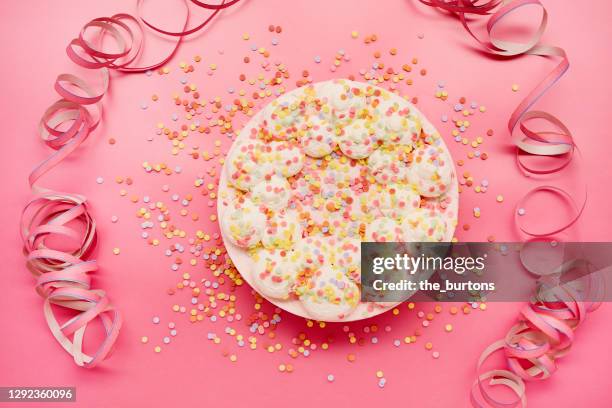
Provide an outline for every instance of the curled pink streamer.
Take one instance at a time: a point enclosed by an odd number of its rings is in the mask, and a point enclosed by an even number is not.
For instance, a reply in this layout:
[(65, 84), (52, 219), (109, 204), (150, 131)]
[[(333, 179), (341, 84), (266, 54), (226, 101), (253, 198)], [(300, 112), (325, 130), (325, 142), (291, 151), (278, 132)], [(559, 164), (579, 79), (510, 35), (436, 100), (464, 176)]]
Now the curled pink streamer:
[[(570, 163), (577, 150), (572, 134), (562, 121), (551, 114), (543, 111), (530, 110), (535, 104), (569, 69), (569, 59), (562, 48), (540, 44), (540, 40), (547, 27), (548, 19), (547, 11), (539, 0), (490, 0), (483, 2), (479, 0), (419, 0), (424, 4), (456, 14), (466, 30), (486, 51), (499, 56), (512, 57), (526, 54), (559, 58), (560, 62), (520, 103), (515, 109), (508, 120), (508, 126), (512, 142), (517, 148), (517, 165), (527, 175), (540, 175), (551, 174), (561, 171)], [(518, 10), (528, 6), (537, 6), (543, 11), (539, 27), (531, 38), (524, 42), (515, 42), (498, 39), (494, 35), (495, 28), (505, 18)], [(574, 215), (561, 225), (549, 231), (536, 231), (517, 218), (516, 221), (520, 231), (529, 236), (550, 236), (566, 230), (576, 223), (582, 214), (587, 201), (586, 194), (580, 204), (575, 206)], [(486, 27), (488, 41), (481, 40), (471, 29), (466, 18), (466, 14), (489, 15)], [(543, 169), (531, 165), (524, 159), (529, 156), (543, 156), (555, 158), (561, 163), (554, 167)], [(553, 127), (554, 131), (535, 131), (529, 127), (529, 122), (538, 119)], [(535, 193), (544, 190), (541, 185), (528, 192), (521, 201), (524, 205)], [(557, 192), (565, 198), (569, 197), (568, 193), (554, 186), (545, 186), (544, 189)]]
[[(239, 0), (223, 1), (219, 4), (211, 4), (195, 0), (189, 0), (197, 6), (213, 11), (207, 19), (196, 27), (188, 30), (189, 12), (187, 0), (183, 0), (187, 11), (182, 32), (170, 33), (149, 23), (141, 17), (122, 13), (93, 19), (83, 26), (78, 36), (67, 45), (66, 54), (76, 64), (87, 69), (98, 70), (102, 78), (102, 87), (98, 92), (86, 81), (72, 74), (59, 74), (54, 86), (61, 99), (52, 104), (44, 113), (39, 124), (39, 133), (45, 144), (56, 151), (32, 170), (28, 182), (36, 195), (23, 210), (21, 222), (21, 233), (27, 265), (37, 279), (36, 290), (44, 300), (44, 312), (47, 323), (53, 335), (79, 366), (94, 367), (109, 356), (117, 339), (122, 321), (121, 315), (110, 303), (104, 291), (91, 288), (91, 275), (98, 270), (97, 262), (90, 258), (97, 241), (96, 224), (88, 209), (86, 198), (77, 194), (58, 192), (39, 186), (39, 179), (77, 149), (97, 127), (102, 117), (102, 100), (109, 87), (110, 71), (129, 72), (142, 72), (160, 67), (169, 61), (176, 52), (184, 36), (201, 30), (223, 9), (236, 4)], [(145, 26), (159, 32), (178, 37), (171, 51), (157, 62), (147, 66), (134, 66), (144, 48)], [(83, 344), (87, 325), (98, 318), (106, 333), (102, 341), (90, 356), (83, 351)], [(60, 323), (54, 311), (53, 305), (73, 311), (75, 315), (66, 322)], [(104, 39), (111, 37), (117, 50), (109, 51), (103, 47)], [(144, 0), (137, 0), (139, 13)]]
[[(557, 286), (551, 291), (547, 291), (545, 296), (539, 293), (522, 309), (519, 321), (510, 329), (505, 338), (492, 344), (483, 351), (477, 365), (478, 376), (472, 388), (471, 397), (472, 404), (476, 407), (505, 407), (526, 406), (525, 381), (537, 381), (549, 378), (557, 369), (556, 360), (569, 353), (574, 337), (574, 332), (584, 320), (587, 313), (595, 310), (600, 306), (600, 301), (584, 301), (588, 299), (601, 298), (601, 293), (591, 292), (592, 287), (601, 287), (601, 284), (589, 286), (582, 296), (572, 285)], [(508, 369), (500, 369), (481, 372), (485, 361), (497, 351), (503, 351)], [(516, 399), (511, 401), (501, 401), (492, 397), (492, 391), (486, 387), (486, 379), (489, 386), (503, 385), (516, 393)], [(561, 265), (553, 271), (541, 271), (536, 274), (548, 276), (562, 274), (576, 267), (589, 266), (588, 261), (575, 260)], [(589, 281), (596, 280), (609, 271), (599, 270), (589, 275)]]
[[(517, 148), (517, 165), (527, 175), (553, 174), (565, 168), (573, 158), (577, 148), (570, 131), (559, 119), (546, 112), (530, 110), (535, 104), (569, 69), (569, 60), (564, 50), (558, 47), (541, 45), (540, 40), (545, 31), (548, 19), (547, 11), (539, 0), (419, 0), (424, 4), (455, 14), (472, 37), (490, 53), (509, 57), (527, 54), (559, 58), (560, 62), (520, 103), (509, 118), (508, 127), (513, 143)], [(584, 319), (587, 312), (594, 311), (599, 304), (586, 302), (568, 288), (564, 288), (565, 293), (554, 302), (535, 299), (523, 309), (518, 323), (511, 328), (505, 339), (494, 343), (485, 349), (478, 362), (478, 375), (471, 392), (471, 403), (477, 407), (504, 407), (526, 406), (525, 381), (547, 379), (556, 369), (556, 359), (566, 354), (571, 346), (575, 330)], [(494, 37), (495, 26), (506, 17), (517, 10), (530, 5), (541, 7), (542, 13), (540, 24), (534, 36), (524, 42), (505, 41)], [(557, 234), (573, 226), (580, 217), (586, 204), (586, 194), (581, 204), (577, 204), (568, 192), (554, 186), (538, 186), (530, 191), (519, 201), (517, 208), (521, 207), (536, 193), (544, 191), (556, 194), (573, 205), (574, 214), (567, 222), (549, 231), (537, 232), (523, 223), (517, 216), (514, 221), (522, 233), (534, 237), (544, 237)], [(488, 41), (481, 41), (471, 29), (466, 18), (467, 14), (488, 16), (487, 26)], [(504, 351), (508, 369), (481, 372), (481, 368), (487, 358), (499, 350)], [(493, 398), (485, 386), (487, 379), (490, 386), (503, 385), (514, 392), (516, 399), (511, 401), (501, 401)], [(539, 169), (528, 164), (525, 160), (528, 155), (555, 157), (561, 163), (551, 168)], [(536, 132), (527, 125), (532, 119), (539, 119), (554, 127), (555, 131)], [(554, 271), (529, 271), (545, 276), (561, 273), (577, 264), (573, 262), (561, 266)]]

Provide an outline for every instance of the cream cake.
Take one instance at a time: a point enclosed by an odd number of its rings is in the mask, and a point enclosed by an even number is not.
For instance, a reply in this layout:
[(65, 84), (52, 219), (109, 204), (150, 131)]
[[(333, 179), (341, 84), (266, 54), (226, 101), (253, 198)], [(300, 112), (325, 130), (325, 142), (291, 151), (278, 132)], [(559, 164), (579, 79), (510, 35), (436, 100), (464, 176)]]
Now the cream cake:
[(255, 115), (240, 132), (226, 159), (221, 176), (218, 209), (221, 231), (229, 256), (245, 280), (264, 297), (276, 305), (297, 315), (321, 321), (350, 321), (370, 317), (390, 309), (394, 304), (361, 300), (360, 269), (360, 242), (400, 242), (451, 241), (457, 221), (458, 189), (455, 171), (450, 155), (440, 135), (426, 118), (404, 98), (376, 86), (347, 80), (332, 80), (301, 87), (279, 97)]

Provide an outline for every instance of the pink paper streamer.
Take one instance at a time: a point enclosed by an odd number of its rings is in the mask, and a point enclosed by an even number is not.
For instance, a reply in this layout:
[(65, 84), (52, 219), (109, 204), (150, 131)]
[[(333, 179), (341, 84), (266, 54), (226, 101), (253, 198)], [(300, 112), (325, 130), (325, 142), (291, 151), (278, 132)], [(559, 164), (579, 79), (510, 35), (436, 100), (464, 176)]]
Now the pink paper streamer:
[[(45, 111), (39, 125), (39, 132), (44, 143), (56, 151), (32, 170), (28, 182), (36, 196), (22, 211), (21, 232), (28, 269), (37, 277), (36, 290), (44, 300), (44, 313), (49, 328), (56, 339), (79, 366), (94, 367), (110, 355), (119, 333), (122, 321), (121, 315), (110, 303), (104, 291), (91, 288), (91, 274), (99, 270), (96, 261), (89, 258), (96, 244), (96, 223), (89, 212), (85, 196), (55, 191), (37, 185), (38, 180), (76, 150), (98, 126), (102, 112), (102, 99), (109, 87), (111, 70), (122, 72), (142, 72), (160, 67), (170, 60), (177, 50), (184, 36), (195, 32), (206, 26), (219, 11), (237, 3), (239, 0), (223, 1), (219, 4), (210, 4), (195, 0), (190, 0), (194, 5), (213, 11), (205, 21), (193, 29), (187, 30), (189, 19), (188, 2), (183, 0), (187, 11), (182, 32), (166, 33), (178, 37), (172, 50), (158, 62), (147, 66), (135, 66), (144, 45), (144, 25), (164, 34), (164, 32), (140, 17), (122, 13), (109, 17), (95, 18), (84, 25), (78, 36), (69, 43), (66, 49), (68, 57), (76, 64), (84, 68), (98, 70), (102, 77), (102, 90), (96, 91), (84, 80), (72, 74), (61, 74), (57, 77), (54, 88), (61, 98)], [(105, 329), (105, 337), (90, 356), (83, 351), (83, 341), (88, 324), (98, 318)], [(75, 316), (63, 323), (58, 322), (53, 305), (75, 311)], [(111, 52), (103, 48), (104, 39), (111, 37), (119, 51)], [(62, 242), (62, 248), (54, 248), (52, 242)], [(144, 0), (137, 0), (139, 13)]]
[[(487, 0), (419, 0), (424, 4), (453, 13), (458, 16), (463, 26), (480, 45), (492, 54), (509, 57), (527, 54), (559, 58), (560, 62), (520, 103), (509, 118), (508, 127), (513, 143), (517, 148), (517, 162), (521, 171), (528, 175), (539, 175), (556, 173), (565, 168), (571, 161), (577, 148), (570, 131), (558, 118), (546, 112), (530, 110), (535, 104), (569, 69), (569, 60), (564, 50), (558, 47), (541, 45), (540, 40), (545, 31), (548, 19), (547, 11), (539, 0)], [(584, 320), (586, 313), (597, 309), (599, 302), (587, 302), (570, 289), (564, 288), (567, 293), (560, 293), (557, 301), (544, 301), (537, 298), (523, 309), (518, 323), (512, 327), (504, 339), (490, 345), (482, 354), (478, 362), (478, 377), (472, 388), (471, 397), (472, 404), (477, 407), (506, 407), (526, 406), (525, 381), (542, 380), (548, 378), (556, 369), (556, 359), (566, 354), (571, 346), (575, 330)], [(494, 27), (508, 15), (525, 6), (536, 6), (542, 9), (541, 22), (535, 34), (525, 42), (502, 41), (494, 36)], [(519, 201), (517, 208), (522, 207), (534, 194), (544, 191), (556, 194), (567, 200), (574, 206), (574, 215), (561, 225), (548, 231), (538, 232), (522, 223), (519, 216), (515, 216), (515, 222), (520, 231), (532, 237), (545, 237), (560, 233), (574, 225), (580, 217), (586, 204), (586, 193), (583, 201), (578, 205), (569, 193), (558, 187), (545, 185), (532, 189)], [(486, 27), (489, 41), (481, 41), (470, 28), (466, 18), (468, 14), (489, 15)], [(487, 358), (498, 351), (504, 351), (508, 369), (493, 370), (480, 373)], [(528, 155), (556, 157), (560, 162), (557, 166), (543, 169), (530, 166), (524, 159)], [(487, 379), (490, 386), (503, 385), (514, 392), (516, 399), (509, 401), (501, 401), (492, 397), (492, 392), (484, 386)], [(581, 259), (561, 266), (554, 271), (538, 271), (529, 269), (531, 273), (547, 276), (564, 272), (581, 264)], [(533, 119), (543, 120), (554, 127), (555, 131), (535, 132), (526, 125)]]

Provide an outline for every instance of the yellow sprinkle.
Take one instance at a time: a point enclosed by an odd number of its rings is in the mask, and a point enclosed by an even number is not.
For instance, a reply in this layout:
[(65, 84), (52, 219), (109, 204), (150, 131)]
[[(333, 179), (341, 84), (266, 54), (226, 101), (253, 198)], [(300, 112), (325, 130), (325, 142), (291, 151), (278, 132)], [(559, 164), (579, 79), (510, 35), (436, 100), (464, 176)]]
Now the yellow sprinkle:
[(352, 31), (351, 33), (351, 37), (354, 38), (354, 39), (359, 37), (359, 32), (357, 31)]
[(148, 337), (146, 336), (142, 336), (141, 338), (141, 342), (144, 344), (148, 343)]
[(499, 195), (496, 197), (496, 201), (500, 203), (503, 202), (504, 198), (503, 195)]
[(113, 254), (118, 255), (120, 254), (120, 248), (113, 248)]
[(513, 92), (517, 92), (519, 89), (519, 85), (517, 84), (513, 84), (512, 86), (512, 90)]
[(445, 327), (445, 331), (447, 332), (451, 332), (453, 330), (453, 326), (450, 324), (446, 324)]
[(376, 373), (376, 377), (378, 378), (382, 378), (384, 375), (383, 371), (379, 370)]
[(161, 348), (160, 346), (156, 346), (154, 349), (154, 350), (156, 353), (160, 353), (162, 349)]

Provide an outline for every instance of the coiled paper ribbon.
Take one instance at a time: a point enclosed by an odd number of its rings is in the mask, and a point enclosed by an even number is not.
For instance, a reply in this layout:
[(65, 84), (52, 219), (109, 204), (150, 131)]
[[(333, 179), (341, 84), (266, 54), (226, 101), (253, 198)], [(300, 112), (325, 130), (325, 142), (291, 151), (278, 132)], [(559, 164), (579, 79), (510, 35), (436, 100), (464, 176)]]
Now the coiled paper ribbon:
[[(559, 58), (560, 62), (523, 100), (515, 109), (508, 121), (508, 129), (512, 137), (512, 142), (517, 148), (517, 163), (522, 172), (527, 175), (547, 175), (556, 173), (567, 167), (578, 150), (571, 133), (561, 120), (546, 112), (530, 110), (535, 104), (569, 69), (569, 59), (562, 48), (540, 44), (540, 40), (546, 29), (548, 18), (547, 11), (539, 0), (513, 0), (509, 1), (493, 0), (482, 2), (478, 0), (419, 0), (424, 4), (456, 14), (466, 30), (487, 52), (504, 57), (513, 57), (525, 54)], [(536, 6), (542, 9), (542, 17), (538, 29), (530, 39), (524, 42), (515, 42), (498, 39), (494, 35), (495, 27), (505, 18), (517, 10), (529, 6)], [(536, 194), (545, 191), (559, 196), (570, 203), (574, 209), (574, 215), (562, 225), (548, 231), (537, 231), (525, 225), (520, 219), (516, 218), (517, 227), (526, 235), (540, 237), (555, 235), (571, 227), (580, 217), (586, 204), (586, 195), (579, 206), (568, 192), (554, 186), (539, 186), (528, 192), (521, 200), (519, 205), (523, 205)], [(486, 27), (489, 40), (483, 41), (477, 37), (468, 24), (466, 14), (490, 15)], [(539, 168), (529, 163), (525, 158), (543, 156), (557, 159), (560, 163), (554, 167)], [(535, 131), (527, 125), (536, 118), (547, 123), (555, 130)]]
[[(111, 70), (130, 73), (142, 72), (160, 67), (169, 61), (176, 52), (184, 36), (202, 30), (221, 10), (236, 4), (239, 0), (223, 1), (219, 4), (210, 4), (196, 0), (189, 0), (197, 6), (213, 11), (210, 16), (195, 28), (187, 29), (190, 15), (187, 0), (182, 0), (187, 12), (181, 32), (169, 32), (153, 25), (142, 18), (139, 13), (144, 0), (137, 0), (138, 17), (122, 13), (109, 17), (96, 18), (84, 25), (78, 36), (69, 43), (66, 49), (67, 55), (75, 64), (88, 69), (99, 70), (102, 77), (102, 90), (96, 91), (83, 79), (71, 74), (62, 74), (57, 77), (54, 88), (62, 99), (52, 104), (43, 115), (39, 125), (39, 132), (44, 143), (56, 151), (35, 168), (29, 176), (29, 184), (36, 196), (22, 211), (21, 232), (28, 269), (37, 277), (36, 290), (44, 300), (44, 311), (47, 323), (53, 335), (79, 366), (94, 367), (109, 355), (118, 336), (122, 321), (120, 313), (111, 305), (104, 291), (92, 289), (90, 274), (99, 270), (96, 261), (89, 259), (96, 244), (96, 224), (88, 209), (86, 198), (77, 194), (58, 192), (39, 186), (39, 179), (77, 149), (97, 127), (102, 117), (102, 99), (109, 87)], [(160, 33), (177, 37), (172, 50), (158, 62), (147, 66), (133, 66), (142, 53), (145, 34), (144, 25)], [(88, 323), (99, 318), (105, 330), (105, 338), (90, 356), (83, 351), (83, 342)], [(61, 324), (53, 310), (53, 305), (74, 311), (77, 315)], [(119, 51), (104, 50), (103, 41), (111, 36)], [(94, 30), (94, 42), (90, 39)]]
[[(560, 62), (520, 103), (509, 118), (508, 127), (513, 143), (517, 148), (517, 165), (526, 176), (551, 174), (561, 171), (571, 162), (577, 150), (572, 134), (560, 120), (546, 112), (530, 110), (533, 106), (569, 69), (569, 60), (564, 50), (558, 47), (541, 45), (540, 40), (545, 31), (548, 19), (547, 11), (539, 0), (488, 0), (483, 2), (478, 0), (420, 0), (423, 4), (447, 11), (457, 16), (468, 33), (490, 53), (501, 56), (512, 57), (526, 54), (559, 58)], [(583, 297), (567, 288), (562, 289), (568, 293), (554, 301), (535, 300), (523, 308), (521, 319), (509, 332), (504, 339), (490, 345), (482, 354), (478, 362), (478, 377), (472, 389), (471, 400), (474, 406), (514, 407), (519, 404), (526, 406), (525, 386), (524, 381), (547, 379), (556, 369), (555, 360), (567, 353), (572, 343), (574, 331), (584, 319), (586, 313), (598, 308), (598, 302), (585, 302)], [(536, 6), (542, 9), (542, 17), (538, 29), (530, 39), (524, 42), (517, 42), (502, 40), (494, 36), (494, 27), (510, 14), (525, 6)], [(520, 231), (531, 237), (549, 237), (564, 231), (576, 223), (580, 217), (586, 204), (586, 194), (580, 205), (564, 189), (546, 185), (533, 188), (518, 202), (517, 209), (521, 207), (538, 192), (554, 193), (573, 205), (574, 214), (568, 221), (548, 231), (537, 231), (525, 225), (515, 211), (515, 222)], [(486, 27), (488, 41), (481, 41), (470, 27), (466, 18), (468, 14), (489, 16)], [(479, 372), (486, 359), (498, 350), (504, 350), (508, 369)], [(485, 387), (486, 379), (491, 386), (504, 385), (513, 391), (517, 397), (515, 401), (505, 402), (494, 399)], [(542, 169), (529, 164), (524, 158), (538, 156), (555, 157), (560, 164)], [(539, 119), (553, 126), (554, 131), (535, 131), (528, 127), (528, 121)], [(553, 273), (561, 273), (576, 265), (569, 262)], [(551, 271), (529, 271), (533, 273), (551, 276)]]
[[(504, 339), (493, 343), (482, 352), (477, 365), (478, 377), (472, 388), (471, 397), (472, 404), (476, 407), (513, 407), (519, 404), (526, 407), (525, 381), (535, 381), (547, 379), (556, 371), (556, 360), (569, 352), (574, 338), (574, 332), (584, 320), (587, 313), (596, 310), (601, 304), (603, 285), (601, 277), (611, 271), (610, 266), (593, 272), (588, 261), (577, 259), (563, 264), (552, 270), (536, 270), (528, 268), (530, 272), (540, 277), (539, 283), (545, 282), (547, 278), (559, 277), (575, 268), (585, 268), (589, 271), (586, 279), (590, 284), (580, 292), (573, 284), (552, 283), (552, 290), (544, 285), (539, 287), (534, 299), (521, 310), (521, 318), (509, 331)], [(518, 398), (513, 401), (503, 402), (492, 397), (492, 391), (486, 387), (485, 381), (490, 379), (488, 386), (504, 385), (513, 391)], [(508, 368), (488, 371), (481, 373), (485, 361), (497, 351), (503, 351)]]

